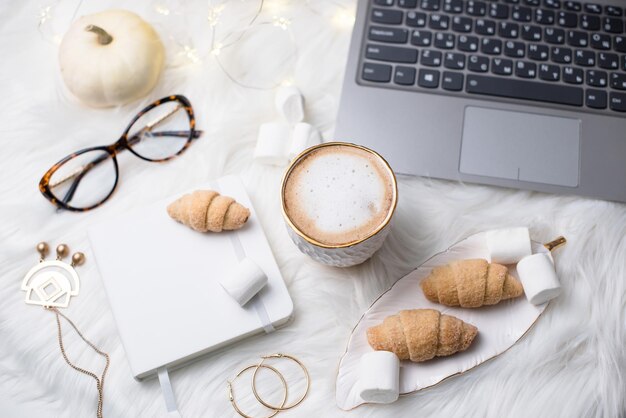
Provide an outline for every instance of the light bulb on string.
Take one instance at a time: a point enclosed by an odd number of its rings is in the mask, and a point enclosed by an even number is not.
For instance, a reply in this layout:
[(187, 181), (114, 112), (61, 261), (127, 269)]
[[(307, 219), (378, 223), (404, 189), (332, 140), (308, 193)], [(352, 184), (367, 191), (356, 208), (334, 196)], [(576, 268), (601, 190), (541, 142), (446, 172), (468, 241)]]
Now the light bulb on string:
[(276, 16), (273, 16), (273, 25), (282, 29), (283, 30), (287, 30), (287, 29), (291, 24), (291, 20), (288, 19), (288, 18)]
[(217, 6), (209, 6), (208, 10), (207, 19), (211, 27), (215, 27), (220, 21), (220, 17), (225, 7), (225, 4), (221, 4)]
[(339, 9), (332, 18), (332, 21), (335, 26), (340, 29), (351, 29), (355, 22), (355, 17), (354, 13), (348, 10), (344, 9)]

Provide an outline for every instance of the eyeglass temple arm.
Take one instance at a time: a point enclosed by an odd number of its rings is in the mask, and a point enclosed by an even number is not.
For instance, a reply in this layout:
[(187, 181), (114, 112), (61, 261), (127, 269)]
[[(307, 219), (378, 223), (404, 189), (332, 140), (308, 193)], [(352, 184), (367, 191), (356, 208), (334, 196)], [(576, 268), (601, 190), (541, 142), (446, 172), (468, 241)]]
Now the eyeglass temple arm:
[[(72, 173), (64, 178), (49, 186), (52, 189), (72, 179), (74, 179), (62, 201), (67, 204), (71, 201), (82, 179), (90, 170), (109, 158), (112, 156), (107, 153), (105, 153), (85, 165), (80, 167)], [(158, 137), (163, 136), (168, 136), (185, 137), (189, 135), (189, 131), (159, 131), (157, 132), (151, 132), (152, 136)], [(127, 140), (130, 145), (136, 144), (141, 137), (137, 134)], [(203, 131), (194, 131), (191, 139), (197, 139), (202, 135)]]

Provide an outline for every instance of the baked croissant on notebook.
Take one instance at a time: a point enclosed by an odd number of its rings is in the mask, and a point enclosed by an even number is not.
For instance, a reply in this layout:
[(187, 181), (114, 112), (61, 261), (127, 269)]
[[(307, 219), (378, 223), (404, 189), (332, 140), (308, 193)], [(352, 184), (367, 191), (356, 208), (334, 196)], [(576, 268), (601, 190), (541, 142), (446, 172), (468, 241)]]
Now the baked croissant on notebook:
[(460, 306), (466, 308), (473, 308), (485, 305), (494, 305), (503, 300), (519, 297), (523, 294), (523, 287), (517, 279), (509, 274), (506, 266), (494, 263), (489, 263), (483, 259), (458, 260), (443, 266), (434, 268), (430, 274), (420, 284), (425, 296), (429, 301), (449, 306)]
[(438, 310), (428, 309), (415, 309), (411, 310), (403, 310), (394, 315), (386, 317), (382, 323), (367, 330), (367, 338), (370, 345), (374, 350), (394, 352), (400, 360), (410, 360), (414, 362), (420, 362), (432, 359), (437, 356), (447, 356), (467, 349), (472, 343), (478, 332), (476, 327), (452, 316), (441, 314)]
[(170, 217), (197, 231), (204, 232), (220, 232), (223, 230), (233, 230), (241, 228), (246, 222), (250, 215), (250, 211), (230, 197), (220, 195), (218, 192), (210, 190), (197, 190), (192, 193), (184, 195), (172, 203), (167, 207), (167, 211)]

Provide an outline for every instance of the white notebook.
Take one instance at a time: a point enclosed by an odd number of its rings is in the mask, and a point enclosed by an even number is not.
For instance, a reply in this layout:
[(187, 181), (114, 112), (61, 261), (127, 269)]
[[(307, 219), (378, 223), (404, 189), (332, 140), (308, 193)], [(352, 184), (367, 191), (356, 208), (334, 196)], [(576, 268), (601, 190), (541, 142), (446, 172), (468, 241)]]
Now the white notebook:
[[(293, 304), (263, 231), (243, 185), (237, 176), (228, 176), (194, 189), (213, 189), (233, 198), (251, 210), (251, 217), (241, 230), (218, 233), (199, 233), (171, 219), (166, 212), (167, 205), (190, 190), (92, 227), (88, 231), (90, 241), (131, 369), (135, 378), (142, 379), (156, 373), (157, 369), (164, 366), (170, 369), (180, 366), (197, 357), (254, 334), (285, 324), (292, 314)], [(242, 250), (245, 255), (257, 263), (268, 276), (268, 284), (243, 309), (228, 295), (217, 281), (242, 258)]]

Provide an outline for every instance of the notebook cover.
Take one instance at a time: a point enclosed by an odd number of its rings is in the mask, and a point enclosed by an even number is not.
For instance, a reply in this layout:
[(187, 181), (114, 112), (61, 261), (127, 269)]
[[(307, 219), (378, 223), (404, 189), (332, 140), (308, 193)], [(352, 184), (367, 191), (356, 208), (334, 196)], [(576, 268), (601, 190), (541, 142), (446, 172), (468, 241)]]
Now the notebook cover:
[(252, 215), (241, 230), (218, 233), (199, 233), (171, 219), (166, 211), (167, 205), (190, 190), (89, 228), (88, 234), (107, 295), (132, 372), (138, 380), (156, 373), (156, 369), (163, 366), (170, 368), (178, 367), (200, 356), (251, 335), (263, 332), (261, 319), (250, 303), (242, 308), (227, 294), (217, 281), (239, 262), (230, 235), (236, 233), (247, 256), (257, 263), (268, 276), (268, 283), (256, 297), (261, 299), (274, 328), (288, 322), (293, 310), (293, 304), (263, 231), (244, 187), (237, 176), (229, 176), (193, 189), (216, 189), (250, 209)]

